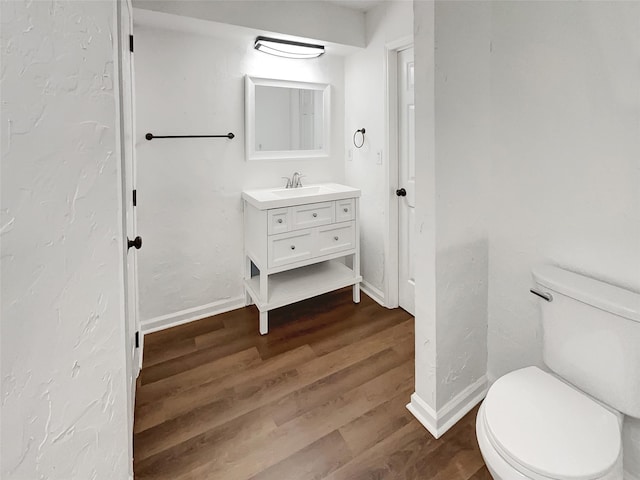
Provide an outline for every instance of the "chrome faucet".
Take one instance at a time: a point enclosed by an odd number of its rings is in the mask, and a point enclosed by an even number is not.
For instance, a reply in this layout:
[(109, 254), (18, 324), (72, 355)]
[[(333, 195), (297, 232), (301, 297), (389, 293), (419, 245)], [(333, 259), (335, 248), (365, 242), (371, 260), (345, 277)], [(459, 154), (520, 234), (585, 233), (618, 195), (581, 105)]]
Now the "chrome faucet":
[(282, 177), (282, 178), (287, 180), (287, 182), (285, 188), (289, 189), (290, 188), (299, 188), (303, 186), (301, 180), (301, 178), (305, 175), (302, 175), (298, 172), (294, 172), (291, 178), (286, 177)]
[(292, 176), (291, 182), (292, 184), (292, 188), (299, 188), (303, 186), (301, 180), (301, 179), (304, 176), (299, 173), (300, 172), (295, 172)]

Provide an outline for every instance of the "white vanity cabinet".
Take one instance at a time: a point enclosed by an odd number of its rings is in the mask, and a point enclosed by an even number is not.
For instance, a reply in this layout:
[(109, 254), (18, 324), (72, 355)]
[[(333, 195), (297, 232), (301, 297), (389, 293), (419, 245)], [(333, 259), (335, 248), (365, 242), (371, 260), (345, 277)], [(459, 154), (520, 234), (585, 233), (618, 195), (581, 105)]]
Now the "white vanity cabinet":
[(360, 302), (360, 261), (358, 213), (359, 190), (336, 184), (326, 184), (322, 186), (303, 187), (299, 189), (277, 189), (243, 192), (244, 206), (245, 288), (247, 304), (255, 303), (260, 313), (260, 334), (268, 333), (268, 312), (273, 309), (351, 285), (353, 289), (353, 302)]

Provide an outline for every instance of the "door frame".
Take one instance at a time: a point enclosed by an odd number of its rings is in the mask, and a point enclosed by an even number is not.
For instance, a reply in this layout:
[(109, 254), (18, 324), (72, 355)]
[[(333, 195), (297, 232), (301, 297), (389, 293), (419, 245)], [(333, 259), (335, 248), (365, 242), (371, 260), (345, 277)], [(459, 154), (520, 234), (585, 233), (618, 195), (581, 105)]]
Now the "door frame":
[(388, 308), (397, 308), (399, 304), (399, 229), (398, 198), (395, 194), (399, 179), (398, 134), (397, 130), (398, 120), (398, 92), (397, 77), (398, 73), (397, 64), (399, 52), (413, 46), (413, 36), (407, 36), (385, 44), (385, 59), (384, 66), (386, 83), (385, 88), (385, 127), (386, 147), (385, 156), (388, 160), (387, 182), (385, 188), (388, 193), (387, 214), (387, 235), (385, 253), (385, 303)]

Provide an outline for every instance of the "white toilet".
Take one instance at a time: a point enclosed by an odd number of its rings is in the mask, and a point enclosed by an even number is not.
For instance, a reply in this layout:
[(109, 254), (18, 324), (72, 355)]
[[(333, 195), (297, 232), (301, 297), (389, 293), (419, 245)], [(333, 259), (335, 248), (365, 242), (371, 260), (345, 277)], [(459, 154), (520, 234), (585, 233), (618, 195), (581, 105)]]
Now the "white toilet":
[(560, 268), (545, 266), (534, 269), (533, 276), (538, 287), (531, 292), (541, 297), (543, 334), (543, 356), (546, 366), (555, 373), (549, 373), (536, 367), (528, 367), (504, 375), (491, 386), (477, 416), (476, 429), (480, 449), (490, 472), (496, 480), (528, 479), (541, 480), (619, 480), (623, 478), (622, 425), (623, 414), (640, 418), (640, 295)]

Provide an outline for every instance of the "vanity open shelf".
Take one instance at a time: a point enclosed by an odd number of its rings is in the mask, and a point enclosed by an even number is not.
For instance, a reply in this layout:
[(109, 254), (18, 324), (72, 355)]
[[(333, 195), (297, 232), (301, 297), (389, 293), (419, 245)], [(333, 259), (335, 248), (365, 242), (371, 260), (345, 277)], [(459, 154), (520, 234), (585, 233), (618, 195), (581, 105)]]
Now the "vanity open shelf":
[(260, 313), (260, 334), (268, 333), (268, 312), (276, 308), (352, 285), (354, 303), (360, 302), (360, 259), (358, 206), (360, 190), (336, 184), (324, 184), (296, 189), (268, 189), (243, 192), (245, 237), (245, 278), (244, 282), (247, 304), (255, 303)]
[(266, 301), (260, 297), (260, 275), (253, 277), (244, 284), (260, 310), (270, 310), (354, 284), (354, 271), (338, 261), (326, 261), (270, 275), (268, 297)]

